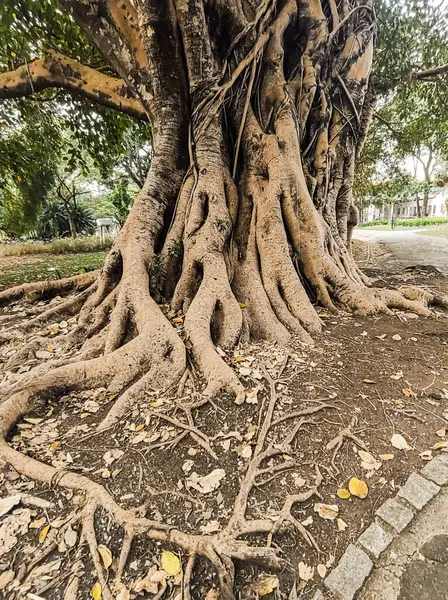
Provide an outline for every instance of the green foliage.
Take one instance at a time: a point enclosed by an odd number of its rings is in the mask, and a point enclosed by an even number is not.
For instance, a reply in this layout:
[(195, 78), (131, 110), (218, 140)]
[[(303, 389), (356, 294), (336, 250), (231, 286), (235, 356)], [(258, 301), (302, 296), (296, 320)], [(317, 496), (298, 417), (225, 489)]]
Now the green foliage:
[[(29, 98), (2, 101), (0, 115), (0, 227), (21, 234), (36, 226), (37, 214), (51, 193), (56, 172), (67, 174), (76, 171), (86, 176), (94, 171), (101, 180), (108, 181), (115, 178), (114, 172), (118, 167), (141, 186), (145, 176), (151, 156), (149, 151), (151, 135), (148, 125), (123, 114), (90, 102), (84, 98), (63, 90), (46, 90)], [(54, 50), (110, 75), (116, 75), (103, 60), (99, 52), (89, 41), (83, 32), (60, 6), (58, 0), (3, 0), (0, 4), (0, 71), (12, 70), (42, 56), (50, 50)]]
[(377, 187), (378, 183), (399, 178), (399, 186), (407, 187), (408, 183), (403, 181), (404, 165), (408, 157), (416, 157), (424, 169), (427, 184), (437, 173), (437, 160), (442, 163), (448, 158), (448, 75), (444, 74), (420, 81), (413, 74), (448, 63), (448, 12), (446, 2), (434, 2), (430, 0), (378, 0), (376, 7), (379, 25), (379, 38), (376, 46), (372, 84), (379, 97), (378, 108), (357, 167), (354, 192), (357, 203), (362, 207), (373, 198), (375, 203), (390, 195)]
[[(401, 227), (419, 227), (431, 225), (438, 225), (448, 223), (448, 218), (442, 217), (435, 217), (431, 218), (427, 218), (407, 219), (404, 220), (400, 219), (395, 220), (395, 225)], [(387, 225), (391, 222), (387, 220), (376, 220), (369, 222), (360, 224), (359, 227), (372, 227), (382, 225)]]
[[(37, 227), (37, 235), (42, 238), (49, 239), (59, 237), (65, 237), (70, 235), (70, 227), (67, 213), (65, 207), (62, 202), (56, 199), (52, 199), (46, 203), (38, 218)], [(77, 233), (92, 235), (95, 231), (96, 225), (95, 220), (89, 208), (82, 203), (78, 203), (70, 208), (71, 212), (76, 228)]]
[(120, 178), (109, 195), (108, 194), (108, 199), (113, 207), (114, 209), (113, 215), (117, 218), (120, 224), (123, 225), (126, 219), (134, 200), (134, 196), (129, 187), (129, 182), (124, 178)]

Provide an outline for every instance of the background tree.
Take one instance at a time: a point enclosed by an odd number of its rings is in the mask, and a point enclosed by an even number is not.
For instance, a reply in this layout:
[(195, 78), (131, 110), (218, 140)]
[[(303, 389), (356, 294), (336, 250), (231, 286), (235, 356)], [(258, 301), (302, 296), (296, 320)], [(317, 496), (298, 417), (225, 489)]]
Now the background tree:
[[(102, 269), (94, 281), (90, 275), (60, 284), (87, 287), (30, 323), (30, 328), (56, 315), (80, 313), (71, 341), (80, 350), (79, 361), (62, 364), (49, 374), (27, 376), (27, 386), (11, 395), (0, 409), (0, 420), (7, 429), (50, 390), (54, 393), (101, 385), (118, 395), (98, 431), (112, 427), (147, 391), (177, 385), (186, 368), (187, 350), (207, 383), (204, 393), (211, 396), (224, 388), (243, 395), (244, 387), (222, 355), (248, 337), (286, 343), (293, 333), (302, 343), (310, 343), (323, 327), (315, 307), (316, 302), (332, 312), (341, 307), (367, 316), (393, 308), (410, 309), (422, 315), (430, 314), (428, 305), (445, 301), (431, 294), (406, 287), (399, 291), (373, 288), (357, 266), (347, 248), (348, 217), (352, 208), (355, 158), (360, 154), (376, 103), (370, 77), (377, 28), (372, 0), (335, 2), (331, 0), (233, 0), (224, 3), (212, 0), (60, 0), (71, 19), (57, 11), (52, 1), (37, 6), (38, 18), (32, 17), (35, 2), (5, 3), (14, 13), (10, 26), (15, 33), (24, 27), (46, 44), (27, 45), (28, 61), (0, 75), (0, 98), (27, 96), (56, 87), (151, 123), (154, 154), (144, 184)], [(274, 546), (252, 545), (247, 535), (275, 534), (280, 524), (246, 518), (248, 486), (243, 485), (230, 523), (218, 533), (200, 537), (143, 517), (139, 518), (117, 505), (107, 490), (71, 473), (59, 478), (60, 484), (86, 491), (89, 511), (84, 521), (104, 598), (112, 598), (96, 549), (93, 514), (102, 504), (125, 531), (119, 571), (124, 570), (133, 537), (138, 534), (179, 547), (189, 554), (183, 587), (188, 596), (196, 558), (206, 557), (217, 572), (223, 599), (234, 599), (235, 560), (250, 560), (275, 569), (281, 564)], [(52, 466), (36, 463), (4, 444), (1, 451), (18, 472), (52, 484), (59, 474)], [(184, 328), (180, 337), (153, 298), (157, 290), (183, 320)], [(0, 297), (5, 300), (25, 291), (17, 289)], [(270, 455), (259, 453), (259, 464)]]
[(448, 91), (448, 12), (446, 4), (415, 0), (409, 3), (382, 1), (377, 4), (380, 35), (375, 54), (374, 70), (371, 81), (376, 97), (375, 117), (362, 153), (358, 156), (358, 163), (356, 188), (360, 199), (359, 191), (371, 181), (392, 178), (394, 170), (402, 172), (412, 157), (420, 164), (421, 175), (426, 184), (419, 216), (427, 216), (429, 193), (436, 163), (442, 163), (448, 159), (448, 110), (446, 102)]

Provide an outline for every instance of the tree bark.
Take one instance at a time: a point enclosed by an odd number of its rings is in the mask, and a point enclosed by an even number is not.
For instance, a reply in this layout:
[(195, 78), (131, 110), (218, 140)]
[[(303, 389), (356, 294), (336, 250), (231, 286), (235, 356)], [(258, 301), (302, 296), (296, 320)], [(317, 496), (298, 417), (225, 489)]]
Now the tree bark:
[[(145, 183), (95, 283), (57, 310), (71, 314), (82, 305), (71, 341), (84, 349), (83, 361), (60, 367), (43, 380), (38, 378), (6, 403), (0, 422), (11, 424), (50, 388), (53, 393), (103, 384), (112, 393), (122, 393), (98, 428), (104, 430), (114, 425), (150, 389), (165, 389), (177, 383), (184, 372), (188, 352), (207, 383), (203, 394), (213, 395), (224, 388), (240, 395), (245, 389), (223, 356), (241, 340), (263, 339), (285, 344), (292, 335), (308, 345), (323, 327), (315, 308), (317, 303), (333, 313), (340, 308), (368, 315), (399, 307), (428, 316), (430, 303), (446, 302), (428, 293), (408, 288), (400, 290), (374, 289), (355, 263), (350, 251), (351, 234), (357, 219), (352, 196), (355, 157), (363, 142), (374, 104), (369, 87), (375, 28), (373, 0), (356, 0), (351, 9), (328, 0), (230, 0), (135, 0), (60, 0), (136, 97), (150, 120), (154, 142), (154, 156)], [(199, 541), (174, 530), (169, 540), (192, 551), (208, 558), (217, 569), (223, 600), (233, 599), (234, 570), (232, 559), (245, 559), (280, 565), (271, 548), (258, 548), (232, 540), (227, 530), (220, 536)], [(185, 326), (181, 338), (155, 301), (167, 301)], [(31, 468), (9, 453), (8, 458), (19, 472)], [(52, 309), (27, 325), (33, 327), (54, 316)], [(42, 480), (53, 480), (53, 473), (42, 467)], [(153, 539), (163, 539), (156, 530)]]

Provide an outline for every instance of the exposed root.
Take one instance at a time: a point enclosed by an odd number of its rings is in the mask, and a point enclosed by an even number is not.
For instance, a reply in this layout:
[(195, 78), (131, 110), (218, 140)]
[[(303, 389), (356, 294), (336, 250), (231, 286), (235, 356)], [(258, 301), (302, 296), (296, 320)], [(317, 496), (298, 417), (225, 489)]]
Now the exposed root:
[(4, 306), (13, 302), (19, 300), (25, 296), (30, 297), (34, 300), (38, 300), (50, 298), (56, 295), (84, 289), (91, 285), (96, 279), (98, 275), (98, 271), (93, 271), (87, 273), (58, 280), (44, 281), (32, 283), (27, 283), (14, 287), (5, 290), (0, 292), (0, 306)]
[(328, 442), (326, 446), (326, 450), (330, 450), (334, 449), (333, 455), (331, 460), (331, 464), (335, 475), (339, 475), (340, 471), (336, 465), (335, 462), (337, 455), (343, 444), (346, 438), (351, 439), (354, 443), (368, 453), (368, 449), (362, 440), (352, 432), (355, 426), (358, 418), (354, 417), (351, 422), (349, 426), (342, 429), (334, 439)]
[[(304, 425), (311, 422), (302, 418), (282, 439), (275, 441), (274, 432), (276, 425), (299, 415), (315, 414), (322, 410), (335, 407), (323, 404), (311, 407), (274, 420), (277, 398), (275, 387), (276, 383), (265, 370), (270, 387), (270, 397), (253, 455), (249, 462), (235, 502), (233, 513), (226, 527), (221, 531), (212, 535), (187, 534), (170, 525), (138, 516), (135, 510), (126, 510), (120, 507), (105, 488), (82, 475), (66, 471), (59, 472), (56, 468), (24, 455), (10, 447), (7, 441), (9, 431), (20, 418), (30, 412), (48, 393), (48, 388), (43, 385), (18, 392), (5, 401), (0, 409), (0, 456), (22, 475), (52, 485), (56, 485), (81, 492), (85, 498), (84, 506), (76, 518), (82, 525), (82, 536), (88, 545), (93, 565), (105, 599), (112, 600), (112, 595), (107, 575), (100, 559), (95, 528), (95, 513), (100, 508), (104, 509), (124, 532), (124, 538), (116, 572), (116, 582), (120, 581), (124, 573), (134, 537), (145, 536), (152, 540), (173, 544), (187, 553), (188, 558), (183, 574), (183, 598), (190, 598), (196, 562), (199, 557), (207, 559), (217, 574), (220, 584), (221, 597), (226, 600), (234, 600), (235, 561), (243, 560), (260, 564), (273, 571), (281, 568), (283, 562), (276, 549), (271, 547), (272, 537), (285, 528), (292, 528), (318, 550), (315, 540), (300, 525), (292, 512), (295, 505), (307, 501), (313, 496), (319, 497), (319, 488), (323, 477), (317, 467), (315, 484), (304, 493), (288, 495), (276, 521), (262, 518), (252, 519), (247, 515), (249, 497), (254, 489), (271, 481), (261, 479), (291, 467), (290, 461), (282, 461), (281, 456), (288, 452), (296, 436)], [(187, 418), (187, 424), (165, 414), (158, 415), (178, 427), (205, 441), (206, 437), (192, 422), (191, 410), (206, 404), (207, 399), (187, 407), (182, 407)], [(265, 545), (252, 545), (245, 537), (249, 535), (265, 536)], [(265, 466), (266, 460), (275, 460), (274, 466)]]

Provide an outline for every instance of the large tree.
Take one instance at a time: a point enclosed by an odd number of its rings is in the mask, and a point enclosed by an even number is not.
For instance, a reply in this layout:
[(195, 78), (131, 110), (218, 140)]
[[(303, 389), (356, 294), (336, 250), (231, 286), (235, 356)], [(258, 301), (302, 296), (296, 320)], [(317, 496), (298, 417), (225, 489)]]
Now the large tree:
[[(65, 18), (63, 32), (79, 25), (87, 38), (78, 33), (70, 57), (46, 46), (44, 55), (0, 75), (0, 98), (25, 97), (56, 86), (151, 124), (154, 154), (146, 180), (100, 273), (53, 284), (55, 290), (75, 288), (80, 292), (28, 323), (28, 328), (63, 315), (80, 313), (71, 342), (81, 347), (77, 362), (70, 361), (43, 375), (27, 377), (1, 407), (3, 434), (45, 394), (101, 385), (120, 395), (99, 427), (102, 431), (114, 425), (149, 389), (161, 389), (177, 383), (185, 372), (188, 352), (206, 381), (206, 396), (223, 389), (242, 395), (243, 387), (221, 352), (251, 338), (287, 343), (292, 334), (308, 345), (323, 326), (314, 306), (318, 304), (333, 312), (342, 307), (368, 316), (395, 307), (429, 315), (429, 304), (443, 301), (426, 292), (408, 288), (393, 290), (373, 288), (354, 262), (348, 245), (355, 214), (351, 201), (355, 158), (360, 153), (375, 104), (370, 78), (376, 30), (373, 0), (228, 0), (60, 0), (71, 19)], [(94, 548), (91, 512), (102, 503), (126, 532), (119, 572), (124, 568), (132, 537), (141, 532), (156, 540), (168, 540), (192, 554), (185, 571), (187, 592), (196, 556), (206, 556), (218, 571), (223, 598), (233, 598), (234, 569), (232, 559), (248, 559), (279, 567), (279, 561), (274, 548), (253, 546), (238, 537), (258, 533), (275, 533), (283, 522), (245, 521), (247, 498), (263, 460), (283, 450), (263, 447), (272, 414), (268, 411), (254, 459), (236, 503), (234, 515), (223, 532), (210, 536), (191, 536), (165, 524), (138, 517), (119, 507), (105, 489), (76, 474), (64, 474), (59, 484), (87, 492), (86, 535)], [(1, 453), (21, 473), (49, 483), (60, 477), (54, 468), (24, 457), (2, 442)], [(172, 310), (185, 318), (182, 336), (175, 330), (156, 300), (170, 301)], [(33, 3), (20, 2), (14, 9), (14, 19), (33, 23)], [(51, 37), (55, 27), (44, 26), (48, 14), (40, 14), (36, 24)], [(28, 290), (24, 287), (2, 294), (3, 301), (18, 297)], [(94, 552), (95, 565), (106, 594), (107, 582)], [(49, 14), (55, 8), (51, 0), (41, 4)], [(33, 291), (49, 292), (48, 286), (32, 286)], [(284, 515), (299, 497), (290, 499)], [(97, 50), (89, 51), (87, 39)]]

